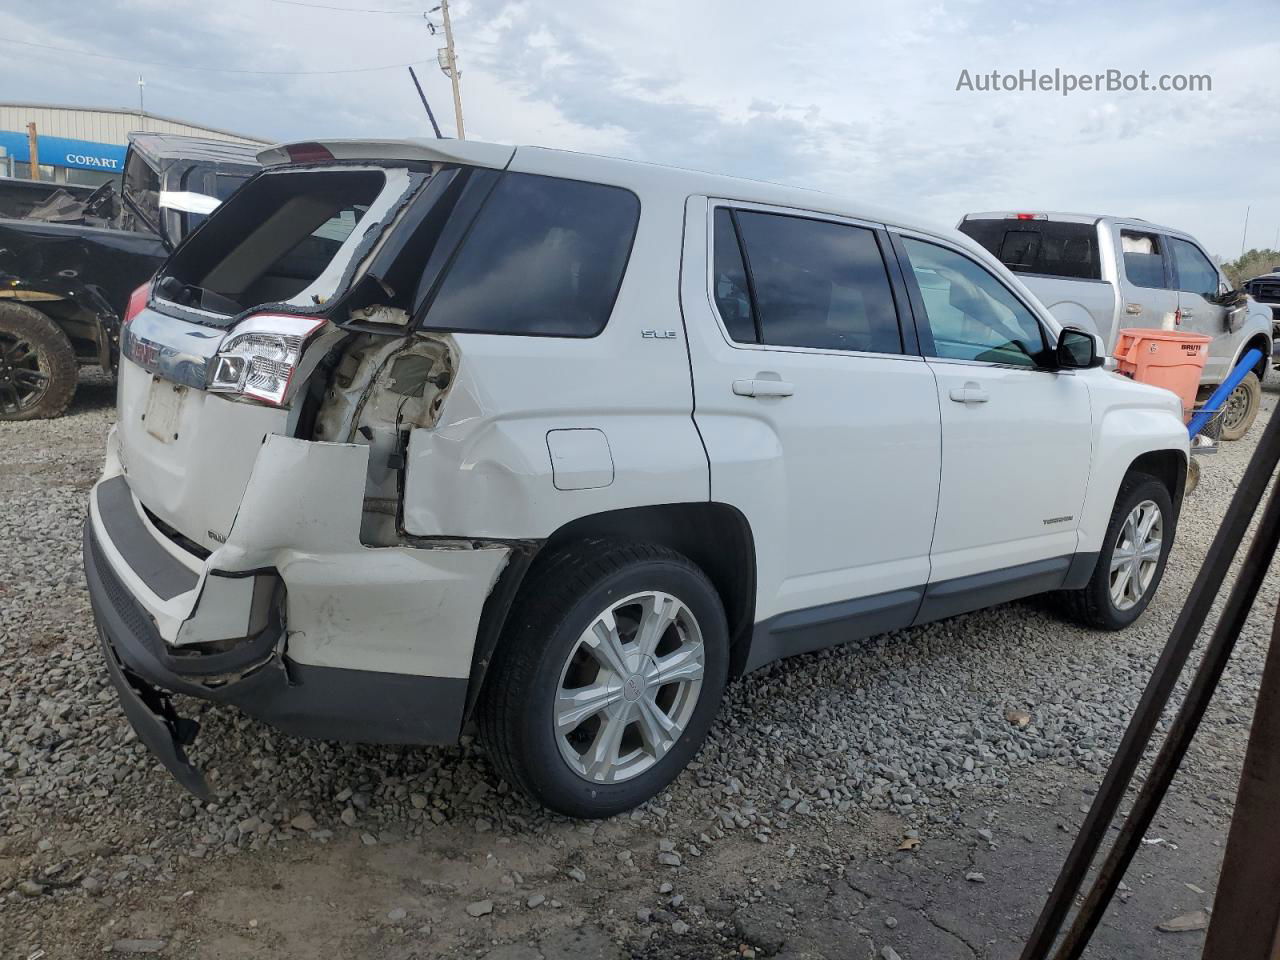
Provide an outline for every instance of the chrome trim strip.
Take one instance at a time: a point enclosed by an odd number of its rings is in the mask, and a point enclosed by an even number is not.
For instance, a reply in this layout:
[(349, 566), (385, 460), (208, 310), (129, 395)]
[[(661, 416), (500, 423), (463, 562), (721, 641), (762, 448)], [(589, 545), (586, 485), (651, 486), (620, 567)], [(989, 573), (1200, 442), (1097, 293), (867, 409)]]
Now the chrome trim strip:
[(125, 325), (122, 335), (121, 352), (126, 358), (150, 372), (172, 382), (201, 390), (205, 389), (207, 369), (228, 332), (177, 319), (146, 308)]

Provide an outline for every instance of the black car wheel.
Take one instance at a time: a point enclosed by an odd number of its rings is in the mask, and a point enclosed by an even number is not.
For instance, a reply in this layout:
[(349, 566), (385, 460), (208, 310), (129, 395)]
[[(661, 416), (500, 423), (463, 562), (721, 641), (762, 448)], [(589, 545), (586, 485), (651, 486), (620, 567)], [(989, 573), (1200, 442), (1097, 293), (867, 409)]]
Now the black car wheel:
[(24, 303), (0, 303), (0, 420), (14, 421), (53, 418), (63, 414), (73, 398), (77, 381), (78, 369), (73, 347), (63, 331), (48, 317)]

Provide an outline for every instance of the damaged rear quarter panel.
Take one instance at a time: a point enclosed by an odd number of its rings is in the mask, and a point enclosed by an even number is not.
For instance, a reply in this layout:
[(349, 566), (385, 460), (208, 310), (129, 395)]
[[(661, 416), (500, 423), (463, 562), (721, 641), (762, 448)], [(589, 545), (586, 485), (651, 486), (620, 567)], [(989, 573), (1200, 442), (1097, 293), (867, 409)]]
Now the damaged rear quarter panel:
[(315, 442), (272, 434), (265, 439), (226, 543), (210, 556), (209, 567), (230, 573), (275, 568), (287, 590), (287, 653), (296, 663), (440, 677), (469, 677), (477, 626), (483, 605), (510, 553), (505, 546), (442, 545), (438, 547), (365, 547), (360, 540), (361, 516), (370, 449), (358, 444)]

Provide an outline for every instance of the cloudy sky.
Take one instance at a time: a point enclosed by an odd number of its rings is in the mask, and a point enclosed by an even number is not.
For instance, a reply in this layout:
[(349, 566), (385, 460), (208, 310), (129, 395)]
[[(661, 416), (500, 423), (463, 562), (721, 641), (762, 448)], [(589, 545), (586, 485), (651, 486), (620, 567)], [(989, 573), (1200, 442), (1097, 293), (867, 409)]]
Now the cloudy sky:
[[(1274, 0), (1115, 2), (1026, 0), (1016, 5), (985, 0), (812, 0), (768, 4), (745, 0), (650, 0), (643, 2), (453, 0), (468, 135), (472, 138), (565, 147), (817, 187), (951, 223), (966, 211), (1003, 208), (1084, 210), (1144, 217), (1192, 231), (1217, 255), (1238, 256), (1246, 207), (1252, 205), (1247, 245), (1272, 246), (1280, 232), (1280, 83)], [(415, 62), (443, 127), (453, 129), (449, 85), (433, 63), (437, 46), (412, 0), (304, 0), (322, 6), (408, 11), (409, 15), (319, 9), (285, 0), (40, 0), (0, 0), (0, 95), (1, 100), (135, 107), (141, 71), (149, 111), (271, 138), (298, 139), (331, 136), (430, 136), (430, 128), (404, 68), (324, 75), (264, 75), (250, 71), (345, 71)], [(961, 73), (1040, 71), (1210, 74), (1211, 93), (984, 93), (956, 90)], [(66, 49), (144, 61), (133, 63), (67, 53)]]

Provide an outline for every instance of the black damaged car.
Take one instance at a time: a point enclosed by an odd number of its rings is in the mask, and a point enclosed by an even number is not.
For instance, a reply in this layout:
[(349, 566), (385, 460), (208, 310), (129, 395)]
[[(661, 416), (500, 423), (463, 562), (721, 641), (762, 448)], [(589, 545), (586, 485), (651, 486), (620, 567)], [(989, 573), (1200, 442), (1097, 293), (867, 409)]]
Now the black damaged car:
[(152, 275), (180, 240), (258, 169), (255, 145), (166, 134), (131, 134), (122, 177), (94, 189), (0, 179), (0, 420), (27, 420), (60, 417), (73, 399), (80, 366), (97, 365), (110, 374), (116, 370), (120, 323), (132, 292)]

